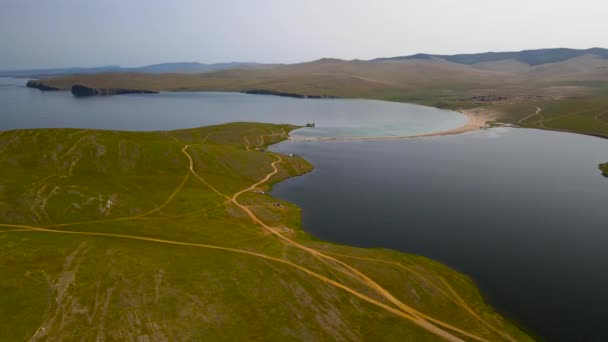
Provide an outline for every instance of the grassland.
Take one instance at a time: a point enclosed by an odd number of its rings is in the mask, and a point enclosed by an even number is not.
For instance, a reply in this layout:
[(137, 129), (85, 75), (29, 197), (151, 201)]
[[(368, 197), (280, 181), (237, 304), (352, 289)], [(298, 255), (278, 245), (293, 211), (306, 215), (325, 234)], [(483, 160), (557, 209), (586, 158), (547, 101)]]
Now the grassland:
[(529, 337), (487, 306), (469, 278), (426, 258), (381, 249), (362, 249), (335, 245), (312, 238), (301, 230), (299, 208), (258, 192), (265, 191), (275, 182), (311, 171), (311, 166), (304, 159), (256, 150), (284, 139), (293, 126), (243, 123), (165, 132), (126, 132), (62, 129), (0, 131), (0, 340), (282, 340), (344, 340), (421, 341), (442, 339), (487, 341), (508, 340), (527, 341)]

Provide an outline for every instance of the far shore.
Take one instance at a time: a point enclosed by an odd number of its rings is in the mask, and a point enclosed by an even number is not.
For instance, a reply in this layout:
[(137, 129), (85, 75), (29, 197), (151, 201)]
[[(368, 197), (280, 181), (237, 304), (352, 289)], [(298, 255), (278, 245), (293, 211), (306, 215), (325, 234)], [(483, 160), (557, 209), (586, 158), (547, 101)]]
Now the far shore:
[(437, 136), (454, 135), (468, 132), (475, 131), (489, 127), (488, 123), (498, 118), (499, 114), (493, 111), (488, 110), (484, 108), (472, 108), (474, 109), (459, 110), (458, 112), (466, 116), (469, 119), (465, 125), (453, 129), (435, 132), (418, 134), (413, 135), (393, 136), (357, 137), (306, 137), (290, 136), (289, 139), (295, 141), (321, 141), (334, 140), (341, 141), (364, 140), (394, 140), (427, 137)]

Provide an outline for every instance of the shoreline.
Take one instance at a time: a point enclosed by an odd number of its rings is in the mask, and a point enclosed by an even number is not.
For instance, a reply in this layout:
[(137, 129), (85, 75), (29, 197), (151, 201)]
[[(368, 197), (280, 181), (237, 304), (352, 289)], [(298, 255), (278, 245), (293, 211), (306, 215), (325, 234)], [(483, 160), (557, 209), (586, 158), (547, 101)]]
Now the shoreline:
[[(400, 137), (361, 138), (350, 138), (346, 139), (336, 138), (314, 138), (302, 140), (294, 140), (289, 134), (298, 128), (289, 131), (287, 137), (283, 140), (267, 145), (268, 150), (278, 154), (285, 155), (284, 152), (272, 151), (271, 148), (283, 142), (288, 141), (334, 140), (339, 141), (378, 140), (395, 140), (415, 138), (429, 136), (435, 136), (452, 135), (475, 131), (490, 127), (487, 122), (495, 119), (500, 115), (495, 112), (488, 112), (482, 107), (465, 110), (456, 111), (466, 116), (469, 120), (465, 125), (452, 129), (443, 131)], [(492, 298), (486, 294), (483, 289), (472, 276), (444, 262), (425, 255), (384, 247), (381, 248), (407, 256), (414, 256), (426, 259), (432, 262), (445, 267), (451, 271), (467, 278), (471, 281), (473, 288), (479, 295), (483, 304), (492, 312), (498, 315), (505, 321), (528, 336), (533, 336), (536, 340), (540, 339), (536, 332), (534, 331), (524, 323), (500, 310), (492, 302)], [(350, 248), (358, 248), (366, 250), (374, 248), (372, 247), (362, 247), (351, 244), (339, 243), (323, 239), (308, 231), (303, 224), (302, 219), (302, 215), (303, 209), (295, 203), (287, 201), (301, 210), (299, 219), (301, 232), (320, 241), (320, 242)], [(276, 197), (272, 193), (276, 185), (293, 178), (302, 177), (318, 170), (310, 161), (302, 156), (299, 156), (311, 165), (312, 169), (304, 173), (285, 178), (276, 183), (269, 183), (269, 187), (268, 194), (274, 198), (284, 201), (287, 199)]]
[[(430, 318), (435, 323), (429, 323), (429, 333), (441, 333), (442, 329), (453, 324), (456, 328), (463, 327), (464, 334), (468, 332), (470, 327), (471, 336), (481, 333), (483, 337), (488, 336), (518, 336), (527, 337), (527, 332), (493, 307), (486, 301), (480, 288), (471, 277), (443, 263), (427, 257), (416, 256), (412, 254), (395, 250), (389, 253), (384, 251), (376, 251), (372, 248), (358, 248), (349, 244), (338, 244), (322, 239), (317, 238), (305, 230), (302, 221), (302, 208), (287, 215), (280, 217), (280, 222), (288, 228), (287, 233), (282, 232), (279, 227), (270, 226), (265, 222), (267, 218), (253, 212), (248, 208), (258, 203), (241, 204), (237, 199), (241, 194), (245, 194), (256, 189), (262, 189), (269, 188), (270, 202), (281, 200), (270, 193), (275, 185), (294, 177), (300, 177), (316, 168), (312, 165), (292, 168), (295, 172), (280, 173), (278, 165), (284, 161), (280, 158), (289, 158), (286, 154), (279, 152), (273, 152), (278, 155), (278, 159), (273, 161), (258, 157), (254, 160), (257, 164), (247, 163), (251, 165), (258, 165), (270, 163), (273, 170), (268, 172), (264, 178), (251, 185), (247, 183), (248, 187), (236, 193), (230, 198), (231, 202), (248, 213), (252, 219), (255, 218), (254, 223), (278, 237), (285, 236), (282, 240), (288, 242), (304, 251), (308, 251), (317, 258), (322, 257), (340, 264), (348, 269), (352, 269), (354, 276), (359, 274), (364, 283), (369, 285), (371, 290), (377, 290), (381, 296), (389, 298), (400, 298), (391, 296), (392, 290), (383, 290), (387, 284), (393, 284), (392, 277), (384, 278), (368, 277), (367, 275), (370, 269), (366, 267), (362, 268), (356, 265), (352, 266), (350, 262), (342, 261), (339, 257), (366, 258), (376, 258), (382, 262), (386, 261), (400, 264), (406, 260), (416, 265), (432, 278), (436, 274), (440, 278), (445, 275), (447, 280), (445, 287), (454, 294), (451, 301), (455, 304), (453, 308), (457, 310), (458, 315), (454, 314), (455, 319), (441, 325), (442, 321)], [(198, 178), (208, 187), (219, 195), (226, 197), (210, 184), (205, 181), (201, 176), (206, 177), (203, 173), (199, 175), (195, 170), (195, 165), (193, 161), (193, 155), (188, 154), (188, 148), (191, 144), (198, 143), (204, 135), (203, 144), (210, 135), (225, 129), (230, 133), (233, 128), (237, 134), (225, 135), (230, 137), (227, 141), (221, 140), (216, 142), (230, 147), (236, 155), (241, 155), (243, 150), (242, 139), (246, 144), (244, 150), (248, 151), (257, 156), (252, 147), (257, 146), (270, 150), (270, 147), (286, 140), (288, 135), (285, 131), (290, 132), (297, 126), (289, 125), (275, 125), (269, 126), (257, 123), (249, 123), (247, 124), (234, 126), (230, 124), (204, 126), (199, 128), (186, 129), (182, 131), (173, 131), (175, 136), (171, 135), (179, 145), (173, 149), (176, 154), (179, 150), (179, 146), (183, 144), (181, 151), (189, 161), (189, 165), (185, 165), (193, 176)], [(5, 227), (17, 228), (41, 232), (70, 233), (82, 235), (92, 235), (144, 241), (174, 245), (181, 245), (190, 247), (211, 248), (233, 252), (238, 252), (241, 248), (226, 248), (187, 239), (170, 235), (155, 235), (143, 236), (134, 232), (132, 236), (128, 229), (120, 234), (114, 234), (110, 231), (101, 230), (95, 233), (70, 229), (56, 228), (36, 224), (30, 225), (5, 224)], [(419, 295), (415, 294), (421, 307), (410, 308), (404, 299), (395, 299), (396, 303), (401, 303), (400, 311), (411, 311), (415, 313), (419, 310), (424, 310), (431, 315), (442, 313), (442, 306), (436, 306), (434, 301), (421, 300)], [(444, 288), (434, 282), (422, 277), (422, 279), (412, 280), (412, 284), (419, 284), (424, 291), (428, 291), (432, 298), (441, 297), (432, 288)], [(246, 137), (257, 127), (262, 129), (264, 134), (260, 135), (260, 143), (252, 145)], [(172, 192), (167, 201), (151, 210), (161, 210), (181, 191), (187, 179), (186, 179)], [(155, 141), (154, 139), (173, 146), (174, 142), (166, 136), (168, 131), (158, 131), (151, 141)], [(345, 290), (357, 296), (358, 289), (347, 285), (340, 286), (344, 281), (338, 278), (337, 281), (330, 281), (329, 284), (337, 284), (339, 288)], [(116, 132), (109, 130), (99, 130), (109, 136), (116, 137)], [(487, 322), (492, 322), (491, 327), (500, 335), (493, 335), (492, 331), (487, 331)], [(70, 222), (63, 224), (57, 224), (56, 226), (78, 225), (86, 222)], [(265, 250), (261, 250), (257, 253), (253, 254), (245, 251), (250, 255), (264, 257)], [(268, 141), (263, 138), (267, 136), (279, 137), (278, 141)], [(452, 306), (449, 294), (439, 302), (445, 302)], [(459, 296), (458, 293), (473, 293), (473, 298)], [(219, 160), (227, 160), (224, 153), (213, 157)], [(470, 326), (463, 323), (476, 319), (480, 322)], [(107, 220), (129, 220), (133, 217), (127, 218), (112, 217)], [(49, 131), (57, 131), (63, 135), (71, 132), (64, 132), (52, 127)], [(300, 262), (293, 262), (287, 265), (294, 265), (297, 269)], [(451, 281), (452, 275), (457, 278), (465, 281)], [(281, 128), (282, 133), (276, 133), (275, 127)], [(235, 217), (235, 222), (239, 222), (239, 217), (230, 213), (229, 214)], [(307, 265), (303, 264), (299, 269), (306, 270)], [(266, 260), (278, 261), (278, 258), (270, 259), (266, 256)], [(364, 292), (363, 296), (358, 296), (361, 300), (366, 300)], [(290, 235), (289, 230), (295, 231), (296, 235)], [(405, 287), (403, 293), (408, 293), (409, 289)], [(83, 132), (87, 134), (98, 134), (95, 132)], [(315, 276), (314, 270), (307, 274)], [(304, 161), (308, 161), (304, 157), (298, 157)], [(166, 155), (162, 155), (161, 160), (165, 159)], [(262, 199), (262, 204), (269, 201)], [(28, 128), (20, 131), (28, 132)], [(355, 249), (363, 251), (355, 253)], [(479, 318), (476, 313), (485, 318)], [(193, 223), (194, 227), (200, 223)], [(287, 259), (287, 255), (280, 259)], [(124, 133), (125, 138), (129, 133)], [(34, 142), (39, 145), (39, 140)], [(227, 222), (232, 225), (232, 220)], [(260, 179), (256, 175), (255, 180)], [(419, 320), (425, 321), (424, 317)], [(167, 176), (172, 177), (173, 173)], [(295, 203), (294, 207), (299, 208)], [(402, 298), (409, 298), (407, 295)], [(246, 246), (242, 249), (246, 251)], [(178, 209), (177, 213), (182, 212)], [(204, 127), (208, 129), (201, 130)], [(350, 275), (345, 273), (346, 277)], [(66, 136), (71, 139), (70, 135)], [(394, 268), (389, 265), (390, 269)], [(418, 273), (413, 272), (416, 276)]]
[(457, 112), (467, 117), (468, 121), (462, 126), (448, 130), (410, 135), (394, 136), (351, 137), (299, 137), (290, 135), (288, 139), (292, 141), (351, 141), (374, 140), (396, 140), (417, 138), (426, 137), (439, 136), (454, 135), (489, 128), (488, 122), (492, 121), (499, 117), (498, 112), (489, 111), (482, 107), (459, 110)]

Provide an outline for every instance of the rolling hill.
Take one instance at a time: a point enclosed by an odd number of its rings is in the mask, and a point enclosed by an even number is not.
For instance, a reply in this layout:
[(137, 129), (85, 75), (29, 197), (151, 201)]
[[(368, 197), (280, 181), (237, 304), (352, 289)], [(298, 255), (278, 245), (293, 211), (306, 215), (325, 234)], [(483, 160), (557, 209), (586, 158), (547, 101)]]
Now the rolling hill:
[(470, 279), (430, 259), (386, 250), (340, 246), (314, 239), (301, 229), (299, 208), (264, 194), (273, 183), (310, 171), (312, 166), (300, 158), (257, 150), (284, 139), (295, 126), (246, 123), (231, 124), (165, 132), (129, 132), (65, 129), (16, 130), (0, 134), (0, 254), (0, 341), (73, 340), (182, 340), (262, 340), (435, 341), (439, 335), (450, 341), (531, 340), (527, 335), (487, 306)]
[[(604, 112), (608, 112), (608, 49), (593, 48), (585, 50), (555, 49), (445, 56), (420, 54), (410, 56), (367, 60), (345, 60), (326, 58), (310, 62), (249, 68), (232, 68), (196, 74), (160, 73), (103, 73), (74, 75), (40, 80), (39, 85), (68, 90), (75, 84), (96, 88), (122, 88), (159, 91), (261, 91), (289, 93), (311, 96), (364, 98), (415, 103), (454, 110), (476, 108), (499, 113), (498, 121), (521, 126), (569, 131), (608, 137), (608, 128), (605, 123)], [(538, 107), (543, 114), (533, 116)]]
[(373, 59), (376, 61), (413, 60), (423, 60), (442, 59), (451, 62), (461, 64), (472, 65), (480, 63), (495, 62), (508, 60), (512, 60), (524, 63), (532, 66), (560, 62), (587, 55), (593, 55), (603, 59), (608, 59), (608, 49), (599, 48), (581, 49), (555, 48), (557, 49), (549, 49), (527, 50), (516, 52), (491, 52), (471, 54), (442, 55), (424, 54), (425, 53), (406, 56)]

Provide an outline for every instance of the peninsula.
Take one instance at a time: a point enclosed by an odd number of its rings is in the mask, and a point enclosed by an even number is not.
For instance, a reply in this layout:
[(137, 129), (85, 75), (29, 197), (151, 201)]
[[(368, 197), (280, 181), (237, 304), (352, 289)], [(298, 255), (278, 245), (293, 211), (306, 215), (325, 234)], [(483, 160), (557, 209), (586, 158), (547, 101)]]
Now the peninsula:
[[(142, 89), (135, 89), (113, 88), (97, 88), (89, 87), (78, 84), (73, 84), (70, 89), (71, 93), (76, 97), (105, 96), (117, 95), (136, 94), (155, 94), (159, 92), (157, 91), (148, 90)], [(47, 85), (44, 82), (36, 80), (31, 80), (27, 82), (26, 87), (38, 89), (44, 91), (58, 91), (63, 89)]]
[(299, 208), (266, 195), (270, 186), (278, 181), (311, 171), (311, 165), (301, 158), (266, 152), (267, 146), (285, 139), (294, 126), (246, 123), (231, 124), (165, 132), (125, 132), (69, 129), (16, 130), (0, 134), (3, 201), (0, 207), (0, 238), (3, 247), (1, 289), (12, 296), (1, 296), (0, 332), (9, 340), (57, 338), (100, 339), (130, 339), (145, 335), (154, 340), (232, 339), (242, 340), (263, 334), (265, 340), (278, 340), (298, 336), (313, 336), (319, 339), (363, 340), (368, 339), (426, 340), (441, 337), (447, 340), (524, 341), (530, 338), (486, 305), (470, 279), (430, 259), (386, 250), (371, 250), (336, 245), (313, 239), (301, 229)]

